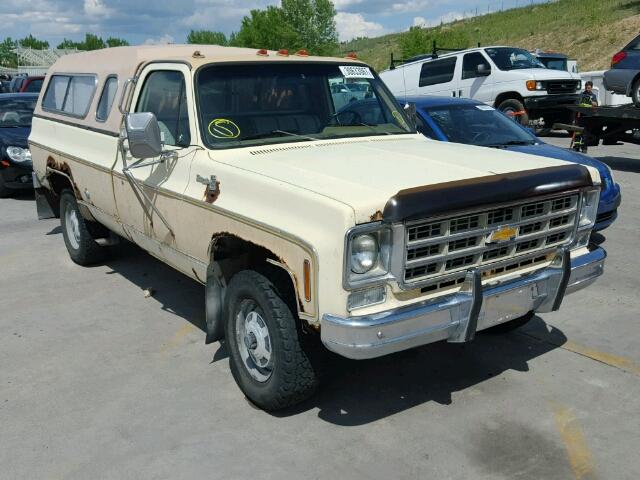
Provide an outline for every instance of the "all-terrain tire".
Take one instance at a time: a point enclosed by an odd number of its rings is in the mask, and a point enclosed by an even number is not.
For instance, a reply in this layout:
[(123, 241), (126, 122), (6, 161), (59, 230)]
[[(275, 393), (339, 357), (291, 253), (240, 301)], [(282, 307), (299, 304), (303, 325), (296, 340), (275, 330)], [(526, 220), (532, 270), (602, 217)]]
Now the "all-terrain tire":
[(518, 122), (524, 126), (528, 126), (529, 122), (529, 116), (522, 102), (516, 99), (509, 99), (502, 101), (498, 107), (498, 109), (509, 116), (514, 118), (514, 120)]
[[(249, 400), (264, 410), (271, 411), (281, 409), (301, 402), (311, 396), (318, 387), (319, 373), (314, 366), (312, 355), (301, 338), (302, 334), (298, 320), (294, 315), (271, 281), (257, 272), (246, 270), (238, 273), (232, 278), (227, 289), (225, 301), (225, 330), (231, 371), (237, 384)], [(251, 301), (255, 305), (268, 329), (272, 360), (272, 369), (267, 380), (257, 381), (252, 375), (246, 361), (242, 359), (240, 341), (244, 341), (240, 334), (238, 317), (243, 315), (242, 306)]]
[(60, 197), (60, 214), (61, 224), (65, 245), (72, 260), (79, 265), (85, 266), (97, 263), (104, 259), (105, 255), (105, 248), (96, 243), (88, 228), (86, 223), (79, 210), (74, 194), (69, 190), (64, 190)]
[(485, 330), (486, 333), (495, 334), (501, 334), (508, 333), (525, 325), (534, 317), (535, 313), (532, 311), (522, 316), (507, 322), (500, 324), (496, 325)]

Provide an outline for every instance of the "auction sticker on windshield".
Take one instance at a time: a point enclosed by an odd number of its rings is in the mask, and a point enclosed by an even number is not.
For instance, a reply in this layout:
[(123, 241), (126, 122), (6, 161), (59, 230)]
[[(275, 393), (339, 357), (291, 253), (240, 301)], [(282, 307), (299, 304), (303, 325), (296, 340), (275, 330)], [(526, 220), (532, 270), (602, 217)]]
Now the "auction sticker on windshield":
[(345, 78), (369, 78), (373, 79), (374, 77), (371, 71), (368, 67), (360, 66), (354, 66), (350, 65), (348, 66), (338, 66), (341, 72)]

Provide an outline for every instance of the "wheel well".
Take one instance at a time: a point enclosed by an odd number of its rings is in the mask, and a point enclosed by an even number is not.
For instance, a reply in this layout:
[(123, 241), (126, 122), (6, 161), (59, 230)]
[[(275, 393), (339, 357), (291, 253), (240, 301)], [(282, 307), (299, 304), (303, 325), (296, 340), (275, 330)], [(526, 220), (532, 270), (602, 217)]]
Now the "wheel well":
[(631, 97), (633, 94), (633, 90), (634, 86), (640, 79), (640, 73), (638, 73), (628, 85), (627, 93), (626, 97), (627, 96)]
[(523, 98), (519, 93), (515, 92), (506, 92), (499, 94), (496, 98), (494, 104), (495, 108), (498, 108), (500, 104), (506, 100), (511, 99), (515, 99), (523, 103), (524, 105), (524, 101)]
[(243, 239), (231, 233), (225, 233), (213, 237), (210, 254), (211, 262), (216, 265), (226, 285), (237, 272), (244, 270), (254, 270), (268, 278), (274, 285), (281, 297), (287, 304), (295, 316), (298, 312), (300, 303), (297, 296), (294, 281), (282, 260), (277, 257), (273, 252), (264, 247)]
[(67, 176), (59, 173), (51, 173), (48, 178), (49, 185), (51, 186), (51, 191), (59, 198), (63, 190), (69, 189), (73, 192), (74, 191), (72, 182), (70, 180)]

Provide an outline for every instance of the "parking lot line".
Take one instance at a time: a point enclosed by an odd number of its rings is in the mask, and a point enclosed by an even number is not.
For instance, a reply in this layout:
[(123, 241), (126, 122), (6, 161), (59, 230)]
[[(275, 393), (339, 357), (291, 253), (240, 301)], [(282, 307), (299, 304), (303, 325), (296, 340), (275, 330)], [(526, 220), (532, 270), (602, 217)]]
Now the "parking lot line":
[(577, 343), (569, 340), (564, 343), (557, 343), (552, 340), (546, 338), (542, 338), (537, 335), (530, 332), (521, 331), (520, 334), (525, 335), (540, 341), (554, 345), (558, 347), (615, 368), (640, 376), (640, 367), (632, 360), (628, 358), (600, 351)]
[(558, 429), (566, 449), (570, 464), (576, 480), (596, 479), (594, 468), (593, 457), (585, 439), (584, 435), (572, 409), (552, 401), (552, 407), (554, 411), (556, 425)]

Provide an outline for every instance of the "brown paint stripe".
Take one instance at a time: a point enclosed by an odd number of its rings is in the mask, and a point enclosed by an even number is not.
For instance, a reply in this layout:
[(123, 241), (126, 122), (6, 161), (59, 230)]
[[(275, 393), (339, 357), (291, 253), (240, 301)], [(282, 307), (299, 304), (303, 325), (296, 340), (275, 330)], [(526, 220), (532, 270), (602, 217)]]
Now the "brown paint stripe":
[(596, 478), (594, 468), (593, 456), (587, 444), (585, 437), (577, 419), (572, 409), (556, 403), (552, 402), (556, 426), (559, 432), (566, 450), (570, 465), (573, 473), (576, 480), (588, 480)]

